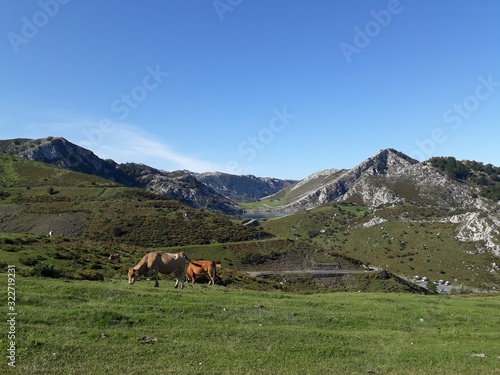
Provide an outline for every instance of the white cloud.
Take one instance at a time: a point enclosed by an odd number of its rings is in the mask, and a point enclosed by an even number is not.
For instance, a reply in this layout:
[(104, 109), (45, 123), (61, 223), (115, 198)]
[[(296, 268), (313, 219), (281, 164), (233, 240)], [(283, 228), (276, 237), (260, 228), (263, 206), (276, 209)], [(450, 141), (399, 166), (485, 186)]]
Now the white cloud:
[[(186, 169), (195, 172), (199, 172), (214, 171), (220, 169), (214, 163), (181, 153), (175, 150), (169, 145), (164, 142), (153, 135), (133, 125), (121, 123), (115, 123), (112, 131), (107, 134), (102, 133), (102, 141), (90, 148), (96, 154), (104, 158), (110, 158), (120, 162), (140, 162), (158, 168), (167, 170), (178, 169)], [(88, 147), (90, 142), (87, 137), (82, 145)]]
[(112, 159), (120, 163), (130, 162), (141, 163), (160, 169), (169, 170), (187, 169), (194, 172), (221, 171), (221, 167), (211, 162), (177, 151), (165, 141), (135, 125), (107, 120), (96, 120), (91, 118), (70, 116), (73, 118), (66, 118), (67, 121), (44, 123), (32, 123), (25, 127), (24, 134), (29, 138), (36, 138), (50, 136), (60, 136), (65, 138), (69, 141), (91, 150), (99, 157), (105, 159)]

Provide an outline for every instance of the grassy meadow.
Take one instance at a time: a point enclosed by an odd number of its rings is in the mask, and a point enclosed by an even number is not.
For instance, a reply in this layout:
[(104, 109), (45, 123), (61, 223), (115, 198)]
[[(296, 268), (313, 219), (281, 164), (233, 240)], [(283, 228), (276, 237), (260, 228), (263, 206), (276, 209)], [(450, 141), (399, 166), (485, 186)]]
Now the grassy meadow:
[[(491, 273), (492, 255), (476, 253), (474, 243), (460, 243), (454, 238), (455, 224), (437, 222), (452, 213), (425, 207), (398, 206), (375, 211), (355, 204), (334, 204), (273, 220), (260, 220), (251, 225), (241, 225), (244, 219), (191, 208), (176, 201), (168, 201), (138, 189), (129, 189), (102, 179), (7, 156), (0, 156), (0, 279), (5, 291), (3, 332), (0, 336), (0, 348), (4, 354), (0, 373), (11, 374), (299, 374), (500, 374), (500, 295), (426, 295), (395, 276), (427, 276), (432, 279), (449, 279), (454, 283), (490, 290), (498, 284), (498, 273)], [(160, 288), (143, 279), (131, 287), (126, 280), (126, 270), (152, 249), (172, 252), (185, 251), (191, 259), (204, 258), (222, 262), (217, 286), (211, 288), (201, 282), (175, 291), (171, 277), (161, 277)], [(286, 282), (281, 275), (268, 279), (248, 277), (243, 271), (276, 270), (305, 270), (318, 263), (342, 264), (342, 269), (357, 271), (361, 262), (381, 266), (389, 272), (357, 272), (339, 279), (338, 286), (323, 286), (310, 276)], [(9, 368), (6, 354), (10, 345), (7, 265), (16, 264), (15, 336), (16, 368)], [(366, 227), (362, 223), (381, 217), (387, 222)], [(120, 261), (108, 262), (109, 253), (120, 253)], [(54, 237), (47, 237), (48, 230), (54, 230)]]
[[(153, 281), (142, 280), (130, 287), (124, 278), (98, 282), (25, 277), (18, 275), (16, 279), (16, 368), (8, 368), (5, 356), (0, 366), (0, 372), (7, 374), (232, 374), (435, 374), (500, 374), (500, 297), (489, 295), (428, 296), (413, 294), (365, 293), (323, 293), (311, 294), (253, 291), (221, 286), (210, 287), (199, 284), (175, 290), (171, 281), (163, 281), (158, 289), (153, 287)], [(6, 333), (0, 338), (3, 353), (8, 347)], [(7, 273), (0, 273), (6, 285)]]

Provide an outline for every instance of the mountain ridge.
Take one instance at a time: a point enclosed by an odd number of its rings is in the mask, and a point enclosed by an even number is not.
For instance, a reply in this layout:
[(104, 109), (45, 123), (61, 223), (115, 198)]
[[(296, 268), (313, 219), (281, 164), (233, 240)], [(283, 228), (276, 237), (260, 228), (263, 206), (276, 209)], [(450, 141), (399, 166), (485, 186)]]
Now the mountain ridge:
[(298, 181), (295, 180), (285, 180), (268, 177), (257, 177), (253, 175), (232, 175), (221, 172), (206, 172), (204, 173), (194, 174), (196, 178), (216, 191), (225, 196), (237, 202), (248, 201), (257, 201), (264, 197), (272, 194)]
[[(138, 163), (125, 163), (119, 164), (111, 160), (104, 160), (100, 158), (91, 151), (70, 142), (62, 137), (47, 137), (39, 139), (20, 138), (0, 141), (0, 152), (13, 155), (27, 159), (39, 161), (75, 171), (89, 174), (116, 182), (129, 187), (137, 187), (189, 205), (195, 208), (204, 208), (229, 214), (241, 214), (242, 210), (236, 202), (248, 199), (257, 200), (266, 195), (274, 193), (294, 181), (269, 178), (261, 178), (253, 176), (237, 176), (226, 174), (222, 174), (226, 180), (230, 180), (229, 187), (211, 178), (211, 174), (200, 174), (184, 170), (169, 172)], [(226, 196), (223, 192), (230, 193)]]
[[(282, 212), (294, 212), (298, 210), (315, 208), (329, 202), (350, 200), (374, 208), (385, 205), (394, 204), (410, 201), (429, 204), (448, 205), (471, 205), (477, 208), (484, 206), (479, 198), (482, 192), (480, 186), (474, 181), (457, 180), (451, 177), (435, 166), (434, 160), (420, 162), (391, 148), (381, 150), (352, 168), (348, 169), (329, 169), (316, 172), (266, 199), (283, 202), (274, 206)], [(500, 167), (492, 179), (500, 180)], [(461, 167), (466, 165), (458, 161)], [(475, 173), (470, 169), (469, 174)]]
[[(288, 187), (276, 194), (266, 198), (266, 202), (262, 202), (266, 210), (272, 203), (272, 210), (287, 213), (293, 213), (316, 208), (336, 202), (347, 202), (368, 207), (375, 212), (384, 208), (401, 206), (424, 207), (449, 211), (440, 221), (457, 224), (454, 237), (461, 242), (474, 242), (478, 253), (491, 253), (498, 257), (500, 253), (500, 203), (485, 196), (480, 186), (474, 180), (486, 177), (469, 169), (471, 180), (450, 178), (453, 173), (445, 173), (434, 165), (433, 160), (419, 162), (393, 149), (383, 149), (351, 169), (338, 170), (334, 169), (317, 172), (293, 185)], [(490, 180), (498, 180), (500, 168), (494, 168)], [(381, 224), (375, 217), (372, 225)], [(403, 214), (397, 220), (407, 220)], [(456, 170), (464, 169), (461, 165)]]
[[(28, 159), (40, 161), (79, 172), (87, 173), (132, 187), (138, 187), (173, 199), (177, 199), (197, 208), (206, 208), (226, 213), (237, 214), (242, 212), (239, 203), (265, 200), (274, 201), (273, 207), (282, 212), (292, 213), (304, 209), (309, 209), (337, 200), (353, 200), (371, 207), (399, 203), (416, 198), (420, 202), (427, 200), (442, 204), (470, 204), (474, 197), (481, 194), (481, 188), (488, 191), (489, 199), (500, 200), (500, 168), (475, 162), (459, 162), (452, 158), (432, 158), (428, 161), (420, 162), (392, 148), (382, 149), (351, 169), (328, 169), (316, 172), (299, 181), (244, 175), (239, 176), (218, 172), (195, 173), (187, 170), (181, 170), (169, 172), (138, 163), (117, 163), (112, 160), (103, 160), (91, 151), (74, 144), (61, 137), (47, 137), (40, 139), (17, 139), (0, 141), (0, 151)], [(458, 179), (453, 177), (467, 177), (472, 183)]]
[[(276, 199), (283, 199), (288, 202), (280, 208), (286, 212), (291, 212), (303, 209), (310, 209), (338, 199), (342, 197), (348, 192), (355, 182), (363, 176), (367, 176), (390, 175), (396, 172), (395, 170), (419, 162), (393, 149), (389, 148), (383, 149), (351, 169), (329, 169), (317, 172), (307, 177), (288, 189), (292, 196), (283, 195), (283, 191), (277, 194)], [(269, 199), (275, 199), (272, 195)]]

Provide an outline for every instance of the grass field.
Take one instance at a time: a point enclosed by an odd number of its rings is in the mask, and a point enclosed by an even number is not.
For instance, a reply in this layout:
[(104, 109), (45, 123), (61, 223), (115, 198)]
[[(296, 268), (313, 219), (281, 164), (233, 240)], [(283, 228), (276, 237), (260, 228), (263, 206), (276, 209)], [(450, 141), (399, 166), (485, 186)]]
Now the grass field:
[[(491, 290), (498, 285), (498, 273), (492, 272), (493, 254), (477, 254), (474, 243), (459, 243), (454, 237), (456, 225), (437, 222), (452, 213), (429, 207), (400, 206), (374, 211), (359, 205), (335, 204), (273, 220), (260, 220), (253, 225), (241, 226), (242, 219), (194, 209), (136, 189), (128, 189), (98, 178), (4, 156), (0, 158), (0, 234), (0, 279), (5, 291), (3, 332), (0, 336), (0, 349), (4, 354), (0, 367), (1, 374), (329, 374), (500, 374), (500, 295), (421, 295), (422, 290), (411, 289), (399, 279), (385, 272), (355, 273), (338, 281), (336, 293), (311, 278), (295, 280), (252, 278), (240, 271), (263, 270), (302, 270), (318, 263), (342, 264), (342, 268), (355, 270), (361, 262), (380, 266), (396, 275), (451, 279), (455, 283)], [(130, 287), (126, 281), (126, 271), (151, 249), (173, 252), (184, 251), (192, 258), (221, 260), (220, 285), (214, 287), (198, 284), (174, 291), (172, 279), (161, 278), (160, 289), (143, 280)], [(15, 325), (10, 324), (7, 267), (8, 263), (17, 265), (15, 284)], [(8, 367), (9, 341), (15, 341), (16, 368)], [(367, 227), (361, 224), (378, 217), (388, 221)], [(109, 262), (108, 255), (117, 252), (122, 256), (118, 262)], [(54, 229), (54, 237), (45, 236)]]
[[(175, 291), (171, 281), (164, 281), (155, 289), (152, 281), (141, 281), (129, 287), (124, 278), (103, 282), (79, 281), (66, 282), (60, 279), (28, 278), (17, 275), (16, 280), (16, 324), (15, 328), (16, 368), (9, 368), (6, 356), (1, 357), (0, 372), (7, 374), (229, 374), (434, 374), (500, 374), (500, 297), (484, 295), (450, 296), (427, 296), (412, 294), (362, 293), (330, 293), (304, 294), (252, 291), (229, 287), (196, 285)], [(1, 348), (5, 354), (9, 344), (7, 339), (8, 323), (4, 321)], [(0, 273), (3, 283), (7, 286), (7, 273)]]
[[(406, 205), (369, 213), (366, 207), (335, 204), (264, 222), (263, 229), (277, 236), (305, 241), (312, 247), (327, 249), (333, 254), (337, 254), (381, 267), (395, 274), (408, 277), (418, 275), (427, 277), (431, 280), (447, 279), (457, 288), (461, 285), (488, 290), (499, 287), (499, 274), (491, 271), (493, 263), (498, 263), (498, 258), (487, 252), (478, 252), (475, 243), (458, 241), (455, 237), (458, 224), (439, 222), (439, 219), (449, 216), (450, 212), (429, 208), (417, 208)], [(387, 220), (380, 224), (366, 227), (361, 225), (374, 217)], [(405, 222), (399, 218), (405, 215), (413, 219)]]

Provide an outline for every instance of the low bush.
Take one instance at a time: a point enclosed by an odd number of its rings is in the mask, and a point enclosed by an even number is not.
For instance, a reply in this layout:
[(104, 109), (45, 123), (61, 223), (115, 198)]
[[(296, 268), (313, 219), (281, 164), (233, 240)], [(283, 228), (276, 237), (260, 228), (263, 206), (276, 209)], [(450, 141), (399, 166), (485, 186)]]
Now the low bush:
[(23, 276), (36, 276), (52, 278), (60, 278), (67, 277), (66, 271), (57, 268), (52, 265), (47, 265), (42, 263), (38, 263), (30, 269), (23, 270), (22, 273)]
[(80, 279), (85, 280), (98, 281), (102, 281), (104, 280), (104, 276), (100, 273), (92, 269), (86, 269), (88, 270), (81, 271), (77, 273), (77, 277)]

